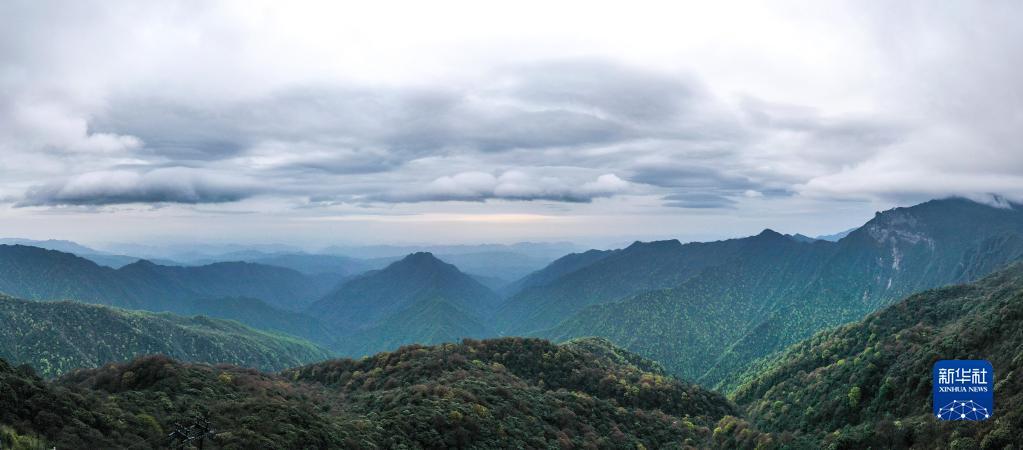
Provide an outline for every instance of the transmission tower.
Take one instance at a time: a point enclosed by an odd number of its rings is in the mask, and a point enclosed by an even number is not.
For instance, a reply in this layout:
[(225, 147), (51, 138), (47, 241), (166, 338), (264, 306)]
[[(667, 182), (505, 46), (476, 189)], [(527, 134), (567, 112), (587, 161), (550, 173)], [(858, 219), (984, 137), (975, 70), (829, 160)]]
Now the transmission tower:
[(183, 424), (179, 422), (174, 422), (174, 430), (167, 435), (167, 444), (169, 448), (178, 449), (186, 449), (194, 446), (200, 450), (204, 448), (204, 443), (207, 437), (213, 439), (216, 433), (213, 424), (207, 417), (197, 415), (192, 419), (191, 423)]

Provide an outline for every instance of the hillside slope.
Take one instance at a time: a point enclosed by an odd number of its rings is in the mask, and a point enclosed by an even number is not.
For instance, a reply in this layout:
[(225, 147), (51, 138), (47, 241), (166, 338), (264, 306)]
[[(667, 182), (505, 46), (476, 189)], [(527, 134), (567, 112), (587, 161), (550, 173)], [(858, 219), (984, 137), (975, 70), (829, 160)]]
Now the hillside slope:
[(255, 330), (234, 322), (198, 317), (189, 318), (166, 314), (153, 314), (71, 302), (42, 302), (19, 300), (0, 295), (0, 357), (16, 364), (28, 363), (45, 376), (59, 375), (79, 367), (88, 367), (129, 360), (138, 356), (160, 353), (187, 361), (233, 364), (270, 370), (278, 370), (299, 364), (328, 358), (331, 353), (302, 339)]
[(766, 231), (757, 236), (741, 240), (740, 255), (726, 266), (703, 272), (677, 287), (638, 294), (619, 302), (592, 306), (563, 322), (558, 327), (537, 334), (556, 340), (565, 340), (580, 336), (593, 335), (604, 336), (623, 346), (662, 363), (678, 376), (695, 380), (705, 374), (730, 343), (741, 339), (770, 313), (772, 304), (764, 300), (771, 298), (792, 298), (801, 296), (807, 287), (804, 280), (813, 278), (831, 252), (829, 243), (807, 243), (796, 241), (777, 233)]
[(676, 240), (649, 242), (636, 242), (624, 249), (609, 254), (549, 282), (524, 288), (504, 302), (494, 314), (494, 322), (499, 331), (505, 334), (524, 334), (549, 328), (588, 306), (617, 300), (623, 297), (645, 291), (676, 286), (707, 267), (721, 264), (728, 260), (737, 247), (738, 240), (682, 244)]
[[(777, 434), (788, 432), (805, 434), (841, 448), (891, 447), (942, 448), (1021, 448), (1023, 439), (1023, 347), (1023, 263), (1019, 263), (973, 284), (942, 288), (919, 293), (878, 312), (861, 321), (821, 333), (788, 348), (785, 352), (751, 367), (740, 379), (744, 381), (734, 394), (736, 401), (745, 406), (752, 422), (761, 429)], [(995, 415), (990, 421), (965, 423), (941, 423), (931, 416), (931, 367), (939, 359), (989, 359), (995, 368)]]
[(756, 360), (825, 328), (852, 321), (921, 289), (972, 281), (1023, 256), (1023, 207), (997, 208), (961, 199), (946, 199), (884, 212), (837, 243), (825, 241), (802, 242), (768, 230), (755, 237), (733, 240), (736, 246), (725, 263), (709, 266), (671, 289), (638, 294), (616, 301), (588, 307), (548, 330), (533, 333), (538, 336), (559, 340), (591, 335), (602, 336), (641, 354), (661, 361), (671, 372), (707, 385), (727, 389), (734, 387), (734, 375)]
[(282, 333), (303, 338), (322, 346), (332, 349), (338, 345), (339, 340), (337, 334), (316, 318), (300, 312), (295, 312), (276, 308), (259, 299), (239, 297), (185, 300), (176, 304), (174, 314), (185, 316), (201, 315), (213, 318), (233, 320), (257, 329)]
[(342, 333), (350, 333), (371, 328), (384, 322), (387, 318), (420, 302), (439, 298), (466, 314), (478, 317), (486, 316), (498, 301), (496, 294), (453, 266), (438, 259), (429, 253), (413, 253), (379, 271), (373, 271), (355, 278), (344, 283), (322, 299), (309, 306), (307, 313), (320, 319)]
[(151, 448), (166, 445), (166, 435), (175, 422), (186, 423), (193, 412), (208, 415), (218, 432), (215, 440), (206, 440), (206, 448), (631, 448), (679, 448), (708, 441), (713, 423), (736, 410), (721, 396), (664, 376), (651, 363), (598, 340), (556, 345), (541, 340), (503, 339), (426, 347), (412, 346), (360, 360), (335, 360), (286, 371), (279, 376), (231, 367), (183, 364), (163, 357), (143, 358), (126, 364), (76, 372), (50, 384), (0, 361), (0, 391), (14, 394), (0, 398), (0, 420), (20, 435), (35, 436), (59, 448)]
[(428, 345), (461, 341), (464, 338), (477, 338), (492, 337), (495, 333), (475, 317), (463, 311), (441, 298), (432, 298), (415, 302), (407, 308), (387, 317), (377, 325), (360, 331), (340, 339), (335, 347), (339, 354), (358, 357), (394, 349), (407, 344), (417, 344)]
[(524, 276), (502, 288), (501, 293), (509, 297), (527, 288), (542, 286), (549, 284), (570, 273), (588, 266), (617, 252), (616, 250), (589, 250), (585, 252), (569, 254), (557, 259), (541, 269)]

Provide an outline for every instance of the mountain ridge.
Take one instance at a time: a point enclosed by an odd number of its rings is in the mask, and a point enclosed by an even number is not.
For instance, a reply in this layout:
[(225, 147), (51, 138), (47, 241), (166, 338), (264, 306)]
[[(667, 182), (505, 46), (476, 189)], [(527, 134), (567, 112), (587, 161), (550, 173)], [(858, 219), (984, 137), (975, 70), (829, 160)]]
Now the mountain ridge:
[(178, 423), (191, 423), (195, 414), (207, 415), (217, 428), (215, 447), (233, 448), (677, 448), (709, 441), (713, 425), (723, 416), (736, 413), (735, 406), (720, 395), (663, 375), (643, 360), (603, 341), (588, 340), (558, 345), (535, 339), (509, 338), (425, 347), (414, 345), (356, 360), (331, 360), (272, 374), (223, 365), (186, 364), (161, 356), (144, 357), (126, 363), (76, 371), (50, 383), (0, 360), (0, 392), (11, 392), (0, 411), (0, 422), (11, 425), (0, 434), (62, 448), (166, 447), (167, 433)]
[(25, 299), (56, 300), (67, 299), (113, 306), (158, 311), (174, 311), (175, 303), (182, 299), (234, 296), (258, 298), (283, 309), (300, 310), (304, 302), (314, 300), (327, 291), (334, 281), (305, 276), (289, 269), (243, 262), (225, 262), (196, 267), (164, 266), (143, 259), (118, 269), (101, 266), (85, 258), (68, 253), (20, 245), (0, 245), (0, 291)]
[[(378, 348), (369, 342), (390, 341), (404, 341), (400, 336), (374, 335), (372, 330), (383, 333), (389, 320), (405, 322), (409, 326), (402, 330), (390, 329), (398, 334), (422, 336), (434, 323), (417, 323), (402, 314), (420, 314), (424, 312), (414, 309), (417, 304), (439, 300), (462, 313), (465, 319), (472, 319), (467, 329), (485, 328), (480, 322), (500, 300), (497, 294), (454, 266), (439, 259), (429, 252), (416, 252), (382, 269), (365, 273), (342, 284), (332, 292), (308, 307), (307, 314), (317, 317), (348, 339), (359, 339), (359, 342), (349, 342), (344, 348), (353, 349)], [(452, 334), (460, 327), (448, 326)], [(456, 338), (464, 337), (444, 334)]]
[[(995, 208), (963, 199), (944, 199), (878, 213), (872, 220), (836, 243), (822, 240), (803, 243), (766, 231), (757, 236), (734, 241), (742, 244), (727, 264), (711, 265), (674, 287), (642, 293), (586, 307), (551, 328), (530, 334), (557, 340), (590, 335), (604, 336), (638, 353), (660, 360), (674, 373), (711, 386), (728, 388), (727, 378), (761, 356), (780, 349), (823, 328), (858, 319), (868, 313), (922, 289), (976, 279), (1023, 256), (1023, 215), (1020, 208)], [(730, 331), (708, 332), (708, 336), (695, 336), (688, 330), (697, 329), (705, 322)], [(688, 350), (683, 348), (693, 339), (704, 343)], [(771, 242), (776, 248), (761, 247)], [(732, 329), (742, 330), (737, 336)]]
[(331, 353), (309, 342), (294, 337), (250, 328), (236, 322), (208, 318), (203, 316), (185, 317), (164, 313), (149, 313), (74, 302), (46, 302), (22, 300), (0, 295), (0, 322), (5, 324), (0, 330), (0, 358), (31, 365), (42, 374), (49, 376), (60, 375), (76, 368), (123, 361), (144, 355), (163, 353), (190, 361), (214, 363), (233, 363), (271, 370), (279, 370), (296, 364), (329, 357)]
[[(886, 447), (909, 448), (1010, 448), (1023, 443), (1019, 430), (1023, 425), (1023, 383), (1018, 375), (1023, 366), (1020, 350), (1023, 345), (1023, 262), (1017, 262), (974, 283), (944, 287), (913, 294), (858, 321), (820, 332), (749, 368), (739, 377), (742, 381), (732, 396), (745, 408), (751, 423), (762, 431), (777, 435), (798, 430), (821, 443), (846, 448)], [(994, 419), (961, 426), (938, 422), (931, 413), (931, 365), (941, 359), (987, 359), (996, 367)]]

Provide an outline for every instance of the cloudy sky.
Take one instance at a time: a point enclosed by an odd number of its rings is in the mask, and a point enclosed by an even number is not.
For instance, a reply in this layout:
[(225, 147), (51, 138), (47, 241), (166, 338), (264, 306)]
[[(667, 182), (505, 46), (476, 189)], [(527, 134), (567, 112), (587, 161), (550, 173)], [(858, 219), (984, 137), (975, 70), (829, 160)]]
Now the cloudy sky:
[(764, 228), (821, 235), (864, 223), (875, 211), (949, 195), (1023, 197), (1023, 4), (1016, 2), (574, 2), (257, 2), (11, 1), (0, 2), (0, 235), (102, 242), (182, 240), (291, 243), (309, 246), (362, 243), (453, 243), (569, 240), (594, 245), (658, 238), (712, 239), (752, 234)]

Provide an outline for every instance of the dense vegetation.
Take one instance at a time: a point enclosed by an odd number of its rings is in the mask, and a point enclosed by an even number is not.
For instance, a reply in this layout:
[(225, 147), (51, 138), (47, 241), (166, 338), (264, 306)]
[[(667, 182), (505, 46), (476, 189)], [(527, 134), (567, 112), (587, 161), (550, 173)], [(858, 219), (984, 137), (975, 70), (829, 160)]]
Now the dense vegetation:
[(129, 360), (141, 355), (161, 353), (186, 361), (214, 363), (228, 363), (267, 370), (277, 370), (329, 357), (331, 353), (304, 340), (253, 329), (234, 322), (198, 317), (188, 318), (166, 314), (155, 314), (70, 302), (41, 302), (20, 300), (0, 296), (0, 357), (16, 364), (29, 364), (43, 376), (56, 376), (80, 367), (88, 367)]
[[(641, 293), (618, 301), (589, 306), (551, 329), (534, 333), (538, 336), (559, 340), (588, 335), (604, 336), (633, 351), (662, 362), (675, 375), (727, 390), (735, 387), (735, 375), (757, 359), (781, 349), (824, 328), (852, 321), (914, 292), (927, 288), (971, 281), (1023, 256), (1023, 208), (1002, 209), (959, 199), (948, 199), (879, 213), (873, 220), (838, 242), (797, 240), (768, 230), (755, 237), (703, 244), (719, 255), (728, 255), (722, 264), (707, 266), (674, 288)], [(614, 260), (610, 256), (597, 263), (604, 266)], [(583, 269), (568, 276), (583, 276)], [(563, 298), (551, 297), (553, 303)]]
[[(505, 334), (524, 334), (549, 328), (588, 306), (617, 300), (628, 295), (655, 289), (673, 287), (707, 267), (723, 263), (731, 253), (733, 240), (722, 243), (692, 243), (683, 245), (676, 240), (643, 243), (637, 242), (622, 250), (607, 252), (603, 258), (598, 254), (571, 255), (556, 262), (539, 274), (541, 278), (550, 276), (547, 272), (567, 272), (552, 281), (539, 283), (526, 287), (505, 301), (493, 316), (496, 329)], [(591, 264), (576, 264), (591, 259)]]
[(174, 422), (186, 422), (194, 413), (209, 415), (219, 433), (205, 448), (553, 448), (680, 448), (709, 441), (713, 424), (735, 408), (721, 396), (663, 375), (653, 363), (594, 340), (555, 345), (539, 340), (511, 338), (427, 347), (415, 345), (361, 360), (335, 360), (290, 370), (279, 376), (232, 367), (183, 364), (164, 357), (141, 358), (130, 363), (74, 372), (55, 383), (44, 382), (25, 368), (13, 368), (0, 360), (0, 423), (9, 424), (0, 434), (18, 436), (26, 441), (39, 439), (59, 448), (152, 448), (160, 445)]
[(327, 347), (332, 347), (337, 343), (335, 334), (314, 318), (297, 311), (324, 294), (342, 278), (334, 274), (304, 275), (289, 269), (249, 263), (220, 263), (196, 267), (177, 267), (157, 265), (147, 261), (139, 261), (115, 270), (71, 254), (18, 245), (12, 246), (0, 245), (0, 293), (32, 300), (69, 300), (158, 312), (170, 312), (181, 315), (198, 315), (235, 320), (253, 327), (286, 333), (305, 338)]
[[(835, 243), (768, 231), (748, 238), (684, 245), (675, 240), (634, 244), (625, 249), (571, 254), (505, 288), (514, 294), (504, 302), (475, 278), (427, 253), (416, 253), (380, 269), (351, 278), (328, 293), (325, 287), (342, 275), (316, 273), (317, 264), (348, 264), (341, 260), (289, 260), (292, 265), (308, 264), (309, 274), (256, 264), (224, 263), (192, 268), (162, 266), (143, 261), (113, 270), (65, 253), (20, 246), (0, 246), (0, 287), (36, 299), (61, 298), (235, 319), (250, 325), (308, 338), (344, 355), (370, 357), (321, 362), (272, 374), (234, 367), (183, 363), (175, 360), (239, 365), (278, 370), (328, 358), (327, 351), (299, 338), (254, 330), (233, 321), (136, 312), (69, 302), (39, 302), (0, 298), (0, 358), (29, 368), (0, 364), (0, 435), (4, 448), (157, 446), (171, 424), (197, 412), (212, 415), (221, 431), (214, 446), (225, 448), (490, 448), (672, 448), (688, 446), (730, 448), (885, 448), (889, 447), (1020, 448), (1023, 425), (1023, 326), (1023, 265), (1016, 265), (971, 285), (928, 290), (891, 305), (915, 291), (979, 279), (1023, 256), (1023, 207), (997, 208), (951, 198), (887, 211)], [(977, 424), (941, 424), (929, 416), (930, 368), (936, 359), (985, 357), (998, 370), (995, 419)], [(511, 338), (426, 346), (501, 333), (527, 333), (566, 343), (558, 345), (539, 339)], [(168, 355), (71, 373), (54, 383), (39, 379), (156, 352)], [(733, 394), (739, 409), (719, 395), (673, 378), (667, 373)]]
[(494, 333), (483, 325), (482, 318), (489, 314), (499, 300), (496, 294), (454, 266), (441, 261), (429, 253), (414, 253), (378, 271), (369, 272), (342, 284), (337, 290), (309, 307), (307, 314), (318, 318), (342, 337), (336, 348), (344, 355), (359, 356), (397, 347), (402, 344), (417, 342), (431, 343), (456, 341), (466, 337), (490, 337)]
[(453, 306), (448, 302), (440, 298), (432, 298), (418, 301), (401, 311), (388, 317), (385, 321), (377, 325), (340, 338), (335, 347), (340, 354), (356, 356), (370, 355), (378, 352), (395, 349), (403, 345), (414, 343), (427, 345), (458, 341), (465, 337), (482, 337), (491, 336), (493, 332), (480, 323), (478, 319)]
[[(734, 392), (736, 401), (746, 406), (751, 422), (761, 429), (775, 434), (786, 433), (803, 434), (838, 448), (892, 447), (1001, 449), (1023, 444), (1023, 323), (1023, 262), (973, 284), (922, 292), (857, 322), (818, 334), (753, 367), (739, 378), (745, 382)], [(981, 422), (942, 423), (931, 415), (931, 367), (939, 359), (988, 359), (996, 369), (994, 419)]]
[(275, 308), (258, 299), (237, 297), (239, 298), (224, 298), (185, 300), (180, 301), (175, 309), (175, 313), (181, 315), (203, 315), (208, 317), (233, 320), (257, 329), (279, 332), (303, 338), (327, 348), (334, 348), (338, 345), (339, 337), (319, 320), (307, 314)]
[[(917, 294), (854, 323), (822, 332), (747, 370), (733, 396), (738, 408), (719, 395), (668, 376), (657, 363), (618, 348), (603, 339), (588, 338), (557, 345), (539, 339), (509, 338), (430, 346), (413, 345), (358, 360), (331, 360), (270, 374), (235, 367), (183, 364), (162, 356), (142, 358), (126, 364), (76, 371), (52, 383), (37, 378), (29, 366), (15, 368), (0, 360), (0, 443), (16, 448), (158, 447), (175, 422), (185, 422), (195, 414), (211, 416), (219, 432), (208, 448), (784, 448), (1019, 448), (1023, 443), (1023, 378), (1018, 375), (1023, 367), (1023, 266), (1021, 262), (971, 285), (942, 288)], [(931, 366), (937, 359), (989, 359), (996, 369), (995, 418), (984, 422), (940, 423), (930, 413)]]
[(501, 293), (509, 297), (527, 288), (543, 286), (555, 281), (563, 276), (590, 265), (612, 254), (618, 253), (616, 251), (590, 250), (580, 253), (573, 253), (559, 258), (543, 268), (522, 277), (502, 288)]

